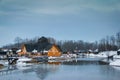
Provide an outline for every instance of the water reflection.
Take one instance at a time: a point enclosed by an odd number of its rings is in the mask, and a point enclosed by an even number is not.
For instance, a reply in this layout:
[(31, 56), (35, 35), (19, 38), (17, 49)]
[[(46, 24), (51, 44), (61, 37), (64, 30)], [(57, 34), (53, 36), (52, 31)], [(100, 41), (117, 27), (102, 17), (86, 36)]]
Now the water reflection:
[(0, 76), (3, 75), (8, 75), (13, 72), (16, 68), (15, 66), (10, 65), (0, 70)]
[[(120, 71), (116, 69), (112, 66), (106, 65), (102, 65), (104, 66), (99, 66), (100, 70), (99, 69), (100, 74), (104, 74), (106, 79), (109, 80), (107, 79), (112, 80), (119, 80), (120, 72)], [(120, 68), (120, 67), (119, 66), (119, 68)]]
[(120, 67), (115, 66), (111, 66), (111, 67), (120, 72)]
[(40, 80), (45, 80), (45, 79), (48, 75), (56, 72), (59, 68), (61, 62), (50, 62), (46, 63), (43, 63), (32, 66), (30, 67), (32, 68), (23, 70), (23, 73), (26, 73), (35, 72), (35, 73)]
[[(0, 75), (0, 80), (14, 80), (14, 77), (17, 80), (67, 80), (65, 79), (74, 80), (119, 80), (120, 72), (120, 70), (117, 70), (117, 69), (106, 64), (104, 65), (102, 65), (98, 62), (100, 61), (91, 60), (93, 61), (76, 60), (78, 61), (75, 60), (71, 61), (60, 61), (62, 62), (56, 61), (49, 61), (46, 63), (32, 64), (34, 65), (28, 66), (10, 66), (3, 68), (5, 69), (0, 70), (0, 74), (1, 72), (4, 74)], [(6, 74), (5, 75), (5, 70), (8, 73)], [(13, 78), (10, 77), (13, 76)]]
[(73, 61), (68, 62), (64, 62), (61, 64), (68, 65), (99, 65), (99, 62), (97, 61), (77, 61), (73, 60)]
[(56, 72), (59, 66), (55, 65), (51, 65), (43, 64), (41, 65), (40, 65), (35, 68), (34, 69), (34, 70), (39, 78), (42, 80), (43, 80), (47, 77), (49, 73), (53, 73)]
[[(45, 63), (39, 64), (37, 64), (33, 66), (9, 66), (5, 68), (3, 69), (5, 70), (0, 70), (0, 74), (1, 76), (5, 75), (3, 76), (11, 75), (11, 73), (14, 74), (19, 73), (17, 74), (22, 73), (26, 74), (31, 73), (35, 73), (36, 76), (41, 80), (45, 80), (46, 77), (50, 74), (55, 73), (58, 69), (59, 71), (60, 62), (50, 62), (47, 64), (43, 64)], [(23, 79), (24, 80), (24, 76)], [(8, 79), (10, 80), (10, 78)]]

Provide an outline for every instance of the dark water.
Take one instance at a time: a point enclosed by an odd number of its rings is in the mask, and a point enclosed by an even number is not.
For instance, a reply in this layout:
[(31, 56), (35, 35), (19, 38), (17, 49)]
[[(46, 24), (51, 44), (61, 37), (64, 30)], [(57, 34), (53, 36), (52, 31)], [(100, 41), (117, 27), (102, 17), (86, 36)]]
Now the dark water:
[(51, 62), (45, 63), (35, 64), (31, 66), (13, 66), (5, 67), (5, 68), (0, 70), (0, 80), (120, 80), (120, 67), (113, 67), (105, 64), (105, 65), (102, 64), (97, 61), (91, 60), (92, 61), (86, 60), (88, 61), (82, 60), (77, 60), (79, 61), (59, 62)]

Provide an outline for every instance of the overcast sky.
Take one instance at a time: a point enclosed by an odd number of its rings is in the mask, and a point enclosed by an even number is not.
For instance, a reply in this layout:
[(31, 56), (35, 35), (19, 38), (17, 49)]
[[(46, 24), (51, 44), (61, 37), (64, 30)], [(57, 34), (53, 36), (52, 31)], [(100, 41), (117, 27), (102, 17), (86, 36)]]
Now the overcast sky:
[(116, 33), (120, 31), (120, 0), (0, 0), (0, 47), (7, 44), (14, 43), (14, 39), (17, 37), (20, 37), (24, 39), (27, 38), (33, 38), (37, 36), (41, 36), (52, 37), (56, 39), (57, 40), (79, 40), (90, 41), (90, 42), (94, 41), (99, 40), (107, 36), (115, 35)]

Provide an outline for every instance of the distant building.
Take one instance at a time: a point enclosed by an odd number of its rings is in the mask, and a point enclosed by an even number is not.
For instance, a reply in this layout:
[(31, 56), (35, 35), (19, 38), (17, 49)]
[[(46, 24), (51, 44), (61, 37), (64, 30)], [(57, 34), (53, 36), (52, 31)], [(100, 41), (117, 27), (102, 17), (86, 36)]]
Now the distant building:
[(9, 50), (7, 49), (5, 49), (1, 48), (0, 51), (0, 56), (5, 55), (6, 55)]
[[(52, 44), (54, 45), (50, 44), (43, 47), (46, 47), (42, 50), (38, 52), (38, 51), (39, 50), (35, 49), (31, 51), (28, 51), (32, 54), (34, 54), (34, 55), (39, 53), (40, 55), (44, 55), (50, 57), (50, 56), (54, 57), (58, 57), (61, 56), (62, 53), (60, 47), (54, 44)], [(30, 48), (24, 45), (22, 45), (21, 50), (18, 51), (18, 54), (21, 55), (25, 55), (27, 53), (27, 49)], [(39, 56), (39, 55), (38, 54), (38, 56)]]
[(25, 55), (27, 52), (25, 45), (23, 44), (21, 48), (21, 51), (17, 53), (19, 54), (17, 55)]
[(61, 52), (60, 48), (56, 45), (55, 44), (53, 45), (52, 46), (48, 51), (47, 55), (48, 57), (52, 56), (53, 57), (57, 57), (61, 56)]
[(4, 51), (0, 51), (0, 56), (5, 55), (8, 53)]
[(10, 48), (10, 50), (8, 49), (1, 49), (0, 52), (0, 59), (7, 59), (5, 58), (13, 56), (13, 52)]

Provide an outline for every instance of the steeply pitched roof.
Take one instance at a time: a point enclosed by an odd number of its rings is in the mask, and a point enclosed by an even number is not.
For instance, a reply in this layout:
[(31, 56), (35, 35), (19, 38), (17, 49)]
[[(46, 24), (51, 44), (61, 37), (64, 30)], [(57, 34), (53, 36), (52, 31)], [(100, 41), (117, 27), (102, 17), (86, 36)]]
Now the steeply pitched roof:
[(48, 51), (49, 50), (53, 47), (51, 46), (54, 46), (58, 49), (56, 50), (62, 51), (60, 47), (61, 46), (59, 46), (55, 44), (51, 44), (49, 45), (44, 49)]

